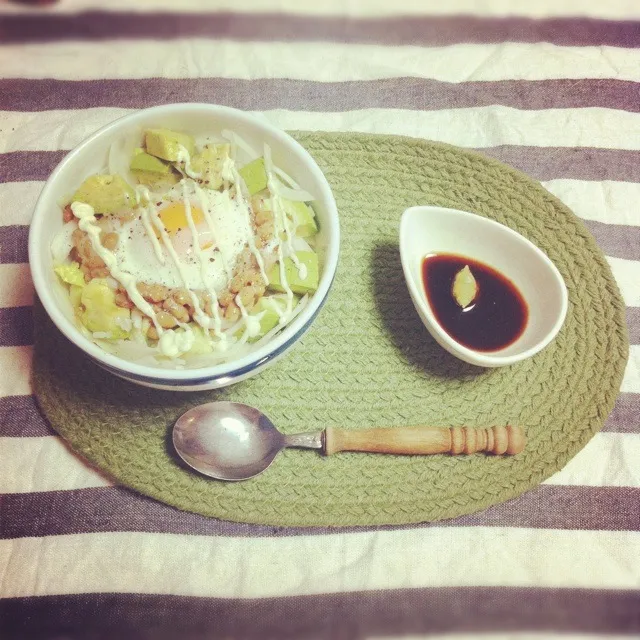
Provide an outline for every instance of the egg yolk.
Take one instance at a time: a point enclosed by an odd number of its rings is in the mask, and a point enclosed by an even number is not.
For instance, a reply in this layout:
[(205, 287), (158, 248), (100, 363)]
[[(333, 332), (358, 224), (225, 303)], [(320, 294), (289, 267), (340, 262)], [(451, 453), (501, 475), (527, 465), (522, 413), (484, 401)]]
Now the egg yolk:
[[(170, 204), (161, 210), (158, 214), (168, 233), (173, 234), (182, 229), (188, 229), (189, 227), (186, 215), (184, 203), (178, 202)], [(204, 221), (204, 215), (201, 209), (192, 205), (191, 208), (191, 216), (196, 227)]]
[[(186, 215), (184, 203), (180, 202), (176, 202), (170, 204), (161, 210), (158, 214), (166, 230), (170, 235), (174, 236), (182, 231), (189, 231), (189, 226)], [(213, 244), (212, 240), (205, 236), (210, 235), (204, 224), (204, 214), (200, 208), (191, 205), (191, 214), (195, 227), (198, 228), (198, 233), (200, 248), (204, 250), (210, 248)], [(204, 227), (205, 233), (201, 232)]]

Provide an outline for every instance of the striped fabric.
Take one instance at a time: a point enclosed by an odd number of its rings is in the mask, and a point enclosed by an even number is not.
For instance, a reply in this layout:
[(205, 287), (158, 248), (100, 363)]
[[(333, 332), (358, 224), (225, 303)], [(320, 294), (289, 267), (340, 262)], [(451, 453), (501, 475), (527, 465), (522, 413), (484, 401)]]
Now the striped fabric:
[[(640, 633), (640, 4), (635, 0), (536, 0), (515, 8), (506, 0), (458, 0), (429, 4), (415, 0), (234, 1), (162, 0), (141, 2), (65, 0), (47, 7), (0, 4), (0, 638), (420, 638), (433, 634), (459, 638), (612, 637)], [(451, 521), (416, 526), (348, 529), (295, 529), (235, 524), (180, 512), (116, 486), (69, 451), (40, 415), (30, 391), (33, 296), (26, 251), (29, 220), (43, 182), (64, 154), (96, 128), (134, 109), (179, 101), (212, 102), (245, 109), (284, 129), (359, 131), (411, 135), (477, 149), (529, 173), (582, 217), (606, 255), (625, 299), (632, 347), (619, 399), (604, 428), (566, 468), (520, 499)]]

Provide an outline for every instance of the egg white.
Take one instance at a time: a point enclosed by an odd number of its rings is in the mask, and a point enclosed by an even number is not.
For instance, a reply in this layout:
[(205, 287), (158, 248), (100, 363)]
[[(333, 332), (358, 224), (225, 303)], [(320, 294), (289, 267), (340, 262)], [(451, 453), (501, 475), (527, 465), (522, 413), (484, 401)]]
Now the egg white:
[[(139, 282), (150, 284), (159, 284), (172, 288), (186, 287), (192, 290), (213, 289), (218, 293), (228, 286), (230, 273), (247, 241), (249, 231), (246, 227), (245, 215), (240, 205), (230, 198), (229, 194), (206, 189), (197, 189), (192, 181), (187, 181), (187, 195), (191, 206), (208, 212), (214, 229), (205, 220), (196, 226), (197, 236), (195, 240), (185, 220), (184, 227), (168, 236), (179, 258), (186, 283), (172, 257), (162, 243), (164, 263), (160, 262), (155, 254), (152, 242), (139, 216), (115, 229), (119, 237), (114, 253), (121, 269), (131, 274)], [(173, 203), (184, 203), (182, 185), (178, 185), (153, 204), (158, 214), (166, 207)], [(200, 244), (200, 256), (194, 248), (194, 240)]]

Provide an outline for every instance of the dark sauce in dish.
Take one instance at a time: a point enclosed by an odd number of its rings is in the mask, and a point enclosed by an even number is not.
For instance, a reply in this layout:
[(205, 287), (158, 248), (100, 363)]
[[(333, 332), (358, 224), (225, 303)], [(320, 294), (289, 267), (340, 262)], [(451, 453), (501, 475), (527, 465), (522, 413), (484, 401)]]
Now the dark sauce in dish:
[[(491, 352), (505, 348), (515, 342), (523, 333), (528, 321), (528, 306), (521, 293), (511, 281), (492, 267), (467, 257), (451, 254), (434, 254), (425, 257), (422, 264), (423, 285), (429, 303), (438, 322), (448, 335), (462, 345), (476, 351)], [(453, 282), (457, 273), (468, 265), (478, 285), (478, 291), (474, 300), (464, 310), (456, 301), (452, 292)]]

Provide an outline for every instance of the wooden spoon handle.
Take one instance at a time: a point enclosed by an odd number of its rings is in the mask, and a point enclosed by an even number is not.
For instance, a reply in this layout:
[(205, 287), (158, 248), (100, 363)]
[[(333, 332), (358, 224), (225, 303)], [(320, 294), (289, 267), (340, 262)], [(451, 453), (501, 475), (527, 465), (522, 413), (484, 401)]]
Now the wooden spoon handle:
[(484, 452), (500, 455), (512, 455), (520, 453), (524, 448), (526, 440), (523, 428), (519, 426), (496, 426), (488, 428), (415, 426), (414, 427), (380, 428), (349, 430), (329, 427), (325, 430), (324, 453), (329, 455), (342, 451), (352, 451), (382, 453), (423, 455), (449, 453), (454, 455)]

